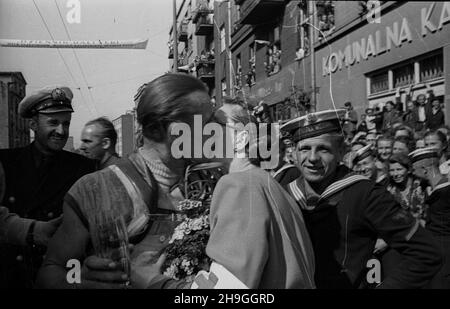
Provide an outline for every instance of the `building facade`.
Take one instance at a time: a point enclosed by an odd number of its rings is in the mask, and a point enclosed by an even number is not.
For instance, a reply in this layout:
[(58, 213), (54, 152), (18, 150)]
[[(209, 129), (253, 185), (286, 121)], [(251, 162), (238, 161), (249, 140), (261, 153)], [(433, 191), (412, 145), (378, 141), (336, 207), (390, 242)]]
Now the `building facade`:
[(174, 54), (174, 45), (177, 45), (178, 56), (177, 71), (187, 73), (197, 77), (207, 85), (211, 96), (215, 98), (215, 63), (214, 40), (214, 0), (183, 0), (177, 10), (176, 18), (177, 30), (177, 37), (174, 41), (173, 30), (173, 25), (169, 33), (169, 59), (171, 71), (175, 71)]
[[(394, 100), (397, 91), (400, 95), (404, 104), (407, 89), (412, 88), (413, 99), (430, 88), (446, 107), (450, 104), (450, 88), (445, 86), (450, 80), (450, 2), (398, 2), (386, 1), (381, 4), (379, 19), (372, 22), (366, 18), (350, 18), (339, 28), (340, 16), (336, 16), (336, 31), (329, 37), (327, 42), (318, 42), (315, 47), (317, 82), (320, 87), (317, 106), (319, 110), (342, 106), (343, 102), (351, 101), (358, 112), (362, 113), (366, 107), (382, 107), (388, 100)], [(336, 12), (350, 11), (348, 5), (336, 5)], [(446, 108), (446, 120), (450, 119), (449, 108)]]
[(21, 72), (0, 72), (0, 148), (12, 148), (25, 146), (30, 143), (30, 131), (28, 122), (18, 115), (18, 106), (20, 102), (26, 95), (26, 82)]
[[(214, 1), (215, 90), (216, 100), (219, 106), (223, 97), (240, 95), (253, 105), (262, 101), (269, 105), (274, 120), (283, 121), (313, 110), (323, 110), (343, 107), (344, 102), (350, 101), (360, 115), (367, 107), (381, 107), (399, 93), (404, 104), (407, 91), (411, 88), (413, 99), (430, 88), (446, 107), (450, 102), (450, 90), (445, 85), (450, 75), (449, 33), (450, 25), (450, 2), (352, 1), (296, 1), (274, 0), (235, 0), (231, 1)], [(446, 119), (450, 119), (450, 108), (446, 108)]]
[(229, 48), (231, 63), (227, 64), (227, 49), (217, 58), (223, 62), (215, 65), (219, 67), (216, 73), (216, 88), (220, 86), (220, 92), (222, 96), (241, 96), (252, 106), (262, 101), (270, 106), (271, 113), (274, 120), (286, 120), (304, 114), (311, 103), (309, 97), (312, 90), (310, 74), (311, 64), (307, 46), (309, 29), (302, 24), (306, 17), (306, 8), (301, 1), (288, 1), (274, 0), (266, 1), (240, 0), (219, 5), (228, 7), (227, 11), (224, 7), (217, 15), (219, 27), (227, 29), (226, 33), (225, 44), (221, 43), (220, 34), (216, 35), (218, 43), (215, 45), (228, 47), (226, 42), (230, 41)]
[(114, 126), (117, 133), (117, 137), (116, 150), (117, 154), (122, 157), (131, 154), (135, 149), (136, 138), (135, 133), (136, 132), (135, 127), (135, 120), (134, 113), (131, 112), (120, 116), (112, 121)]

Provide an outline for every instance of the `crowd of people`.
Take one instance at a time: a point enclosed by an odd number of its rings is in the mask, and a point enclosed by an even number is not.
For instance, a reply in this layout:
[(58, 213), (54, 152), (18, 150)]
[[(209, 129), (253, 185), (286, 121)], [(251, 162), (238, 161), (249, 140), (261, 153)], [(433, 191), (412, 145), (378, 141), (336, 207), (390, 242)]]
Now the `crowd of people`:
[[(206, 85), (190, 75), (168, 73), (142, 86), (138, 98), (137, 119), (141, 127), (140, 146), (131, 156), (119, 158), (115, 151), (117, 135), (111, 122), (103, 117), (87, 122), (81, 134), (81, 155), (64, 151), (71, 119), (73, 94), (69, 88), (61, 86), (44, 88), (24, 98), (19, 106), (19, 114), (30, 121), (36, 140), (26, 147), (0, 150), (0, 287), (31, 288), (246, 288), (449, 288), (450, 208), (450, 183), (448, 177), (448, 135), (440, 105), (432, 96), (419, 97), (404, 114), (397, 103), (387, 102), (383, 113), (369, 109), (360, 122), (350, 102), (345, 103), (345, 109), (316, 112), (290, 120), (282, 125), (279, 140), (271, 140), (262, 129), (251, 135), (248, 124), (272, 123), (267, 106), (261, 104), (252, 108), (241, 98), (227, 98), (221, 107), (213, 110)], [(180, 186), (187, 167), (212, 161), (219, 163), (225, 174), (218, 180), (210, 197), (209, 223), (210, 229), (204, 250), (212, 263), (193, 275), (193, 280), (171, 278), (163, 273), (164, 248), (174, 239), (180, 213), (178, 205), (187, 198)], [(173, 134), (180, 123), (192, 129), (214, 123), (222, 128), (226, 140), (214, 140), (217, 148), (232, 156), (174, 156), (172, 145), (179, 136)], [(99, 255), (98, 235), (105, 232), (101, 223), (106, 217), (125, 226), (126, 237), (132, 248), (122, 246), (119, 240), (112, 242), (116, 250), (109, 256)], [(270, 158), (257, 151), (257, 157), (250, 155), (266, 141), (278, 146), (278, 164), (272, 170), (263, 170), (262, 163)], [(373, 258), (382, 262), (380, 280), (369, 280), (367, 264)], [(68, 280), (67, 263), (71, 260), (81, 261), (80, 280)], [(119, 232), (112, 228), (105, 233), (112, 237)], [(200, 141), (191, 138), (191, 149)], [(122, 263), (125, 256), (129, 263)]]
[[(433, 95), (433, 91), (428, 87), (427, 95), (419, 94), (414, 102), (412, 99), (411, 86), (407, 91), (405, 104), (399, 100), (399, 89), (395, 105), (392, 101), (387, 101), (382, 111), (376, 111), (372, 108), (367, 108), (366, 113), (361, 115), (360, 121), (350, 102), (345, 103), (346, 112), (343, 128), (346, 134), (346, 142), (348, 146), (348, 151), (344, 160), (347, 167), (384, 185), (388, 190), (401, 203), (402, 207), (411, 211), (415, 217), (419, 218), (423, 226), (426, 222), (425, 197), (431, 192), (428, 184), (414, 176), (412, 168), (412, 162), (408, 155), (414, 151), (428, 147), (435, 147), (438, 153), (440, 174), (448, 176), (450, 171), (450, 150), (448, 146), (450, 138), (450, 129), (446, 124), (442, 108), (443, 104)], [(403, 105), (407, 106), (407, 110), (403, 112)]]

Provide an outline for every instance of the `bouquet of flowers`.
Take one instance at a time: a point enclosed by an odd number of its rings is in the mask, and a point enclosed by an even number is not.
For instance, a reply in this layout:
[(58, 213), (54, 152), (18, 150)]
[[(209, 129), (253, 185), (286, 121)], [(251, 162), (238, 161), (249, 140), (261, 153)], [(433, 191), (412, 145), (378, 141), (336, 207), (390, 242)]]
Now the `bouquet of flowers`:
[(179, 209), (184, 215), (183, 221), (176, 227), (167, 247), (163, 250), (166, 255), (166, 259), (162, 269), (165, 275), (175, 279), (184, 279), (188, 281), (192, 281), (196, 273), (201, 270), (208, 270), (211, 261), (206, 254), (206, 247), (209, 237), (210, 230), (209, 219), (209, 209), (211, 201), (211, 197), (216, 183), (223, 174), (220, 163), (207, 163), (187, 167), (184, 182), (184, 187), (185, 199), (179, 205)]

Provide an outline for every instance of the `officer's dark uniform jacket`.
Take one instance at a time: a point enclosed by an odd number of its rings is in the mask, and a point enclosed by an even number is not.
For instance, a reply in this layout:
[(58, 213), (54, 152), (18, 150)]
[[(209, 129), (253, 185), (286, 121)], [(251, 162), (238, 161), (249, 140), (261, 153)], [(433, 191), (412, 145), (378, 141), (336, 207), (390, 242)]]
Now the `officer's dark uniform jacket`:
[(407, 212), (403, 210), (383, 187), (362, 176), (350, 174), (346, 167), (340, 166), (337, 172), (336, 180), (319, 196), (312, 191), (306, 181), (301, 177), (289, 184), (286, 188), (295, 199), (303, 211), (305, 221), (314, 247), (316, 264), (315, 280), (317, 288), (356, 288), (366, 286), (367, 263), (371, 258), (377, 238), (381, 238), (387, 242), (390, 247), (400, 252), (404, 258), (404, 262), (378, 286), (382, 288), (419, 288), (424, 286), (440, 268), (441, 259), (436, 244), (429, 232), (419, 226), (418, 222)]
[[(20, 217), (46, 221), (56, 218), (62, 214), (63, 199), (66, 193), (75, 182), (82, 176), (95, 170), (95, 163), (80, 155), (65, 151), (61, 151), (53, 156), (45, 158), (32, 143), (25, 147), (13, 149), (0, 149), (0, 159), (5, 171), (6, 191), (1, 205), (9, 208), (10, 212), (18, 214)], [(28, 248), (3, 245), (0, 249), (0, 287), (30, 287), (35, 273), (41, 262), (41, 257), (46, 248)]]

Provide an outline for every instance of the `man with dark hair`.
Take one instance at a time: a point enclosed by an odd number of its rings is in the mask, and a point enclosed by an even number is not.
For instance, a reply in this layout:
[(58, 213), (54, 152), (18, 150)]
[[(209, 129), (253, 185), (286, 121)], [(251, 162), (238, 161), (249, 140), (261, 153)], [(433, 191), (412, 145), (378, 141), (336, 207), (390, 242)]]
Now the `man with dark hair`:
[(62, 214), (63, 198), (71, 186), (82, 176), (95, 170), (95, 163), (82, 156), (63, 150), (69, 135), (69, 128), (71, 120), (73, 93), (68, 87), (60, 86), (54, 86), (41, 89), (24, 98), (18, 106), (18, 111), (21, 117), (29, 119), (31, 128), (34, 132), (35, 138), (34, 142), (27, 146), (21, 148), (0, 150), (0, 161), (4, 167), (6, 188), (3, 200), (0, 205), (7, 207), (9, 211), (25, 219), (32, 219), (22, 226), (26, 230), (18, 233), (26, 233), (27, 247), (6, 245), (0, 249), (0, 287), (31, 287), (45, 251), (45, 247), (39, 245), (38, 236), (41, 226), (38, 222), (55, 220)]
[(102, 117), (89, 121), (84, 127), (81, 134), (81, 144), (80, 149), (83, 155), (98, 162), (98, 169), (102, 169), (116, 163), (120, 158), (115, 150), (117, 138), (117, 133), (112, 122), (105, 117)]
[(297, 145), (298, 166), (302, 173), (301, 177), (289, 184), (286, 188), (296, 200), (302, 211), (313, 245), (316, 261), (315, 281), (318, 288), (359, 288), (367, 285), (367, 261), (371, 259), (377, 238), (381, 238), (392, 248), (401, 254), (404, 261), (377, 286), (381, 288), (421, 288), (438, 272), (441, 261), (437, 245), (428, 231), (419, 226), (418, 222), (395, 201), (383, 187), (363, 176), (354, 174), (340, 163), (344, 152), (340, 121), (345, 114), (344, 110), (331, 110), (314, 113), (291, 120), (281, 128), (290, 132)]
[(394, 109), (395, 105), (392, 101), (388, 101), (385, 105), (385, 109), (386, 109), (383, 115), (382, 132), (386, 132), (391, 129), (397, 118), (398, 118), (396, 114), (396, 110)]
[[(126, 288), (129, 278), (126, 269), (120, 261), (127, 260), (125, 256), (126, 248), (117, 255), (119, 262), (113, 263), (109, 260), (100, 259), (94, 254), (100, 254), (98, 242), (104, 243), (110, 241), (97, 236), (96, 232), (102, 231), (100, 224), (105, 217), (122, 218), (127, 231), (129, 242), (136, 245), (133, 251), (135, 255), (149, 250), (157, 252), (167, 246), (174, 228), (178, 225), (176, 213), (179, 202), (184, 199), (177, 184), (183, 175), (188, 160), (186, 157), (174, 158), (171, 145), (176, 138), (172, 131), (180, 122), (188, 123), (190, 129), (194, 130), (195, 116), (199, 116), (205, 124), (213, 115), (207, 88), (201, 81), (190, 75), (169, 73), (155, 79), (144, 87), (140, 93), (137, 109), (137, 117), (142, 129), (144, 142), (142, 147), (127, 157), (108, 167), (80, 178), (68, 191), (64, 199), (64, 217), (61, 226), (50, 241), (45, 261), (39, 272), (36, 286), (44, 288)], [(73, 258), (83, 263), (81, 271), (81, 282), (71, 284), (66, 279), (67, 272), (66, 263)], [(115, 228), (109, 228), (105, 234), (114, 235)], [(110, 247), (120, 247), (118, 238)]]

